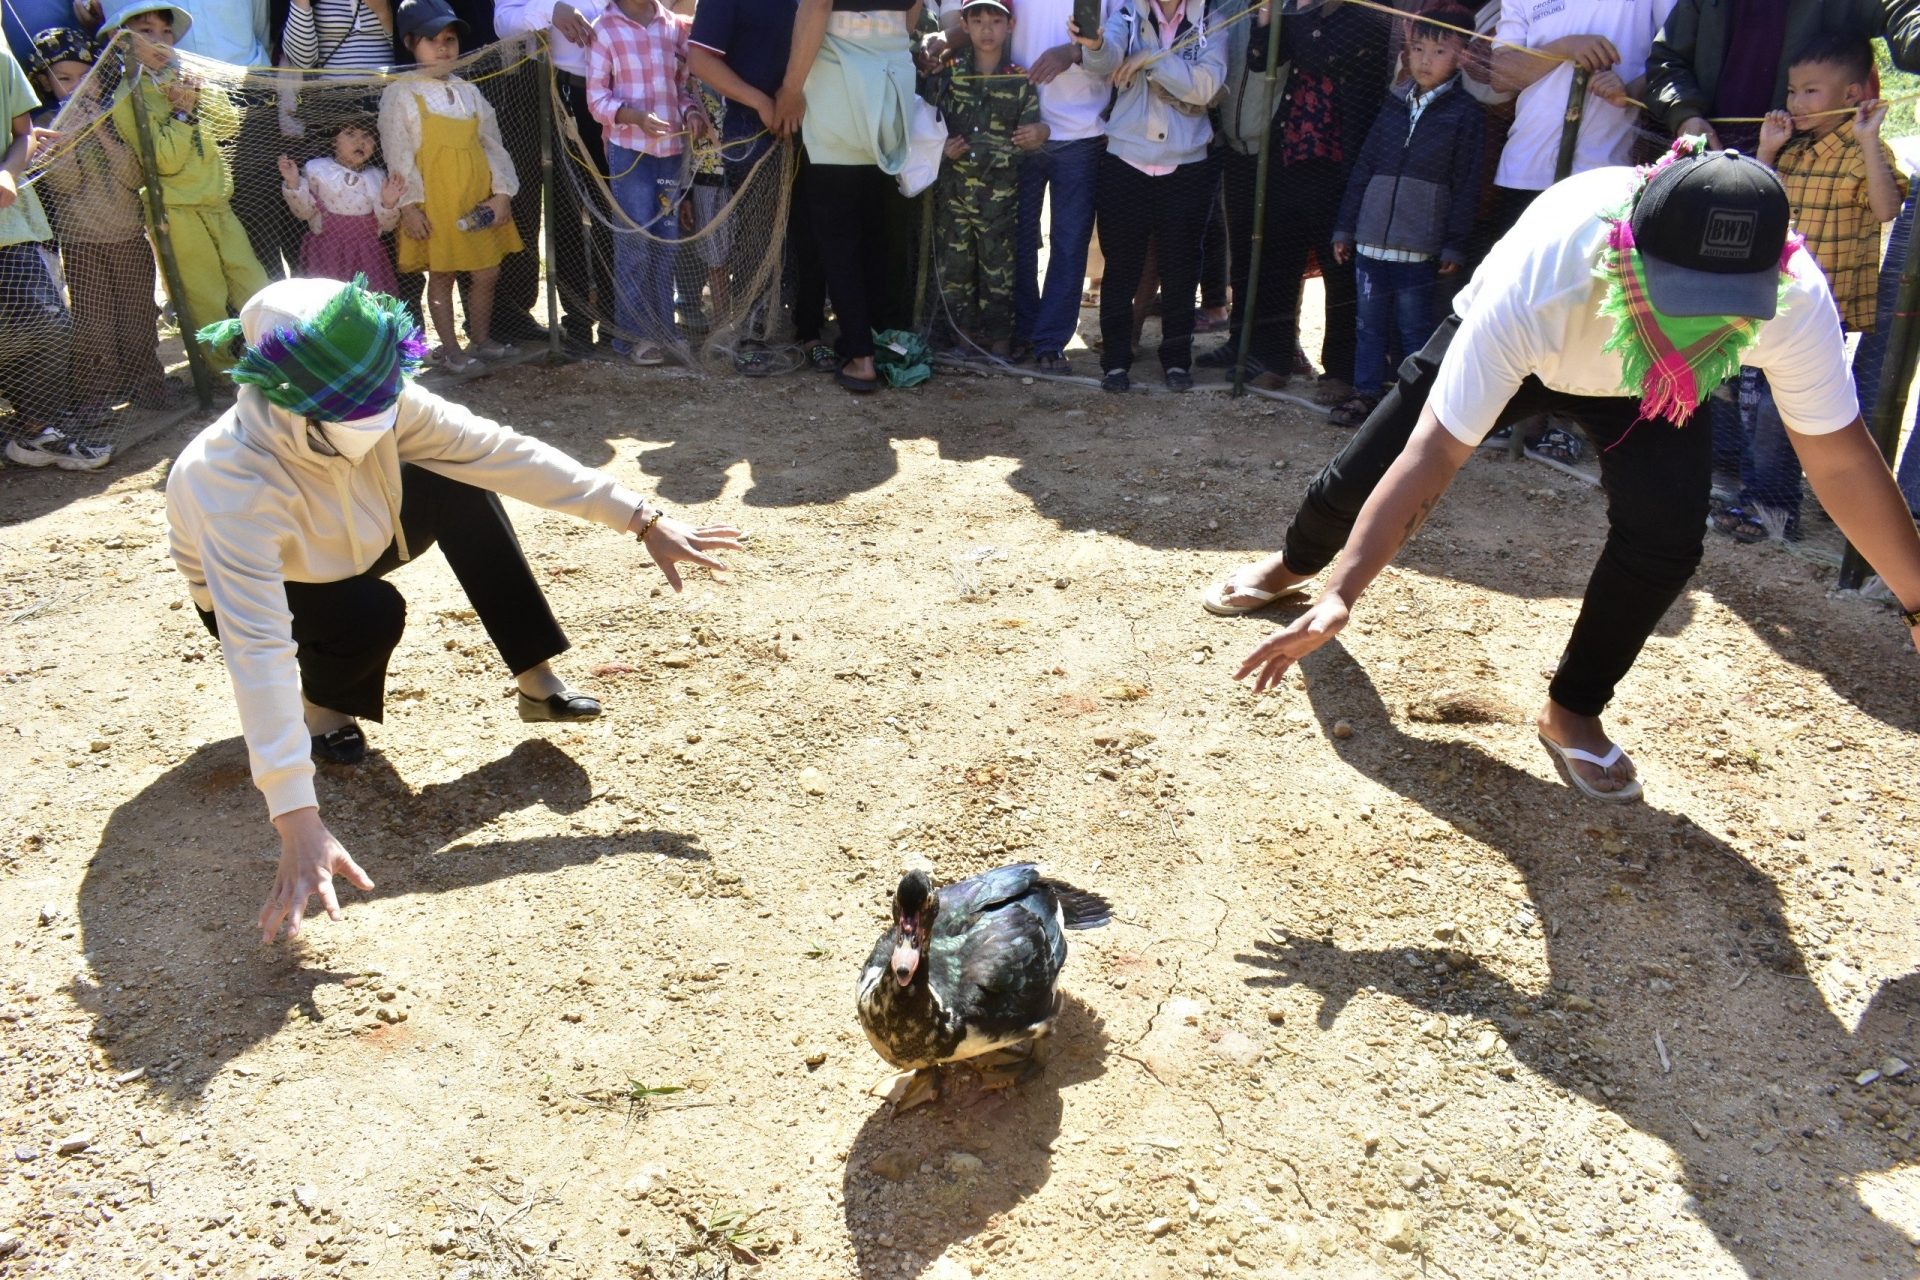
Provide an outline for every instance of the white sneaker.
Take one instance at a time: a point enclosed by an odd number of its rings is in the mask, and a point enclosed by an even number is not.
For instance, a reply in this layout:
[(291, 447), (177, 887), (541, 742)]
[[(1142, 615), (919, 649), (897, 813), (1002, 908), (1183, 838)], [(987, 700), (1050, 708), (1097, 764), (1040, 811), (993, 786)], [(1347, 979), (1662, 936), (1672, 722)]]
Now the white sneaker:
[(88, 444), (71, 438), (53, 427), (46, 427), (33, 437), (9, 440), (5, 447), (6, 458), (19, 465), (37, 468), (52, 465), (64, 470), (95, 471), (107, 465), (112, 459), (111, 445)]
[(657, 366), (666, 363), (666, 356), (659, 347), (651, 344), (634, 346), (629, 356), (631, 362), (638, 366), (646, 367)]

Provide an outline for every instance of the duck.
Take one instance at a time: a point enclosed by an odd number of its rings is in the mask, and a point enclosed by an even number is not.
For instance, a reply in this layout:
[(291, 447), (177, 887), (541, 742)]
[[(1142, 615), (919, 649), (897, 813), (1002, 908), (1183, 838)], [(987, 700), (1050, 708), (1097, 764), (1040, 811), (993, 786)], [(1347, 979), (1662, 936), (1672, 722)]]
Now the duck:
[(899, 1110), (938, 1097), (941, 1068), (972, 1059), (989, 1088), (1025, 1082), (1045, 1063), (1039, 1045), (1052, 1030), (1060, 1005), (1058, 982), (1068, 951), (1065, 932), (1098, 928), (1111, 922), (1111, 906), (1104, 898), (1043, 874), (1036, 864), (1003, 866), (939, 888), (925, 870), (910, 870), (901, 878), (892, 903), (892, 925), (878, 940), (857, 982), (857, 1007), (862, 1026), (878, 1055), (896, 1069), (916, 1073), (896, 1105)]

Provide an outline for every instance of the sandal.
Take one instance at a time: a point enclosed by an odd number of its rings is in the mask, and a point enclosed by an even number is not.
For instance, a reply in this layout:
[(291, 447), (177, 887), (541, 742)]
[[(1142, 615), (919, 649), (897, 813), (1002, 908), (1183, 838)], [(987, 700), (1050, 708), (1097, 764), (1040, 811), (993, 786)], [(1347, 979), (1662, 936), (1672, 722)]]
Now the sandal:
[(427, 362), (455, 375), (479, 375), (487, 372), (487, 366), (483, 361), (465, 353), (449, 353), (437, 348)]
[(1605, 756), (1598, 756), (1580, 749), (1565, 747), (1555, 743), (1541, 734), (1538, 738), (1554, 758), (1558, 769), (1565, 781), (1588, 798), (1607, 803), (1626, 803), (1639, 800), (1642, 795), (1642, 786), (1638, 777), (1631, 779), (1620, 789), (1613, 791), (1600, 791), (1585, 780), (1571, 765), (1571, 761), (1580, 761), (1605, 769), (1622, 759), (1626, 753), (1616, 742)]
[(842, 388), (857, 394), (867, 394), (878, 390), (881, 384), (879, 379), (860, 379), (841, 370), (835, 373), (835, 380)]
[[(1209, 587), (1202, 597), (1201, 603), (1208, 613), (1223, 617), (1236, 617), (1259, 611), (1277, 600), (1305, 593), (1308, 585), (1306, 580), (1274, 592), (1238, 584), (1231, 573), (1226, 580)], [(1228, 595), (1246, 596), (1257, 601), (1251, 605), (1237, 605), (1225, 603)]]
[(354, 765), (364, 760), (367, 752), (367, 745), (363, 733), (357, 724), (349, 724), (322, 735), (311, 735), (311, 752), (326, 762), (343, 765)]
[(1345, 381), (1322, 374), (1317, 380), (1312, 397), (1317, 404), (1329, 406), (1337, 405), (1355, 395), (1355, 389)]
[(1744, 546), (1766, 541), (1769, 535), (1765, 525), (1752, 514), (1737, 506), (1727, 506), (1713, 513), (1711, 521), (1715, 528)]
[(1328, 418), (1333, 425), (1349, 428), (1357, 428), (1363, 425), (1379, 403), (1379, 397), (1356, 393), (1331, 411)]
[(829, 374), (838, 373), (844, 362), (831, 345), (816, 341), (807, 347), (805, 357), (809, 365), (817, 372)]
[(733, 359), (733, 366), (736, 373), (750, 377), (768, 377), (772, 367), (772, 352), (763, 341), (749, 339), (742, 342)]

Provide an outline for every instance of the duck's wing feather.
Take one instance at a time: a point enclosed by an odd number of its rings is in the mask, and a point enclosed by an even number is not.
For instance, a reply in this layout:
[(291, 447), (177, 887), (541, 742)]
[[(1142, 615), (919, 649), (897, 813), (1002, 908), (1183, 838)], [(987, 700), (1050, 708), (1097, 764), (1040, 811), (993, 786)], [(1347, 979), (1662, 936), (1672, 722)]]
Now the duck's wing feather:
[(1003, 903), (976, 917), (965, 934), (935, 936), (929, 955), (931, 988), (949, 1014), (970, 1028), (1001, 1029), (1027, 1027), (1047, 1017), (1052, 1012), (1055, 984), (1066, 952), (1049, 894), (1037, 888), (1015, 901)]
[(1026, 896), (1041, 879), (1038, 867), (1033, 864), (1016, 864), (990, 870), (943, 887), (938, 892), (940, 912), (933, 930), (937, 933), (964, 933), (976, 918), (996, 908)]

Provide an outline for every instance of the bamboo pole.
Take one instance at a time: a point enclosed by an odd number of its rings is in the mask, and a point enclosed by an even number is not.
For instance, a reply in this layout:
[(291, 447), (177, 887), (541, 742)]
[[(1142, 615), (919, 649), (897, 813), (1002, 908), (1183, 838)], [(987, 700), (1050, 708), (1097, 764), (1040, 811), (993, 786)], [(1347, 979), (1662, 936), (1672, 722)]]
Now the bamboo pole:
[(215, 393), (211, 367), (196, 335), (194, 319), (189, 314), (183, 280), (172, 243), (150, 127), (150, 118), (139, 81), (142, 70), (129, 45), (121, 51), (122, 81), (127, 83), (138, 135), (137, 148), (141, 162), (150, 224), (166, 287), (173, 304), (201, 409), (211, 409)]
[[(1247, 296), (1241, 309), (1242, 323), (1232, 385), (1232, 396), (1243, 397), (1246, 365), (1250, 354), (1251, 336), (1255, 326), (1259, 276), (1264, 249), (1264, 214), (1270, 167), (1270, 157), (1274, 128), (1271, 114), (1262, 134), (1257, 163), (1247, 282)], [(1266, 100), (1271, 113), (1278, 72), (1278, 57), (1283, 16), (1273, 11), (1268, 26), (1267, 62), (1264, 75)]]
[[(1909, 230), (1883, 362), (1881, 367), (1870, 432), (1891, 467), (1908, 406), (1908, 394), (1920, 357), (1920, 265), (1920, 235)], [(1845, 547), (1837, 582), (1840, 589), (1857, 590), (1864, 582), (1871, 568), (1850, 542)]]
[(555, 181), (553, 149), (553, 97), (555, 90), (550, 50), (544, 40), (533, 72), (541, 79), (538, 97), (538, 126), (540, 139), (543, 197), (541, 221), (546, 289), (548, 332), (548, 358), (551, 363), (564, 362), (558, 304), (555, 216)]

